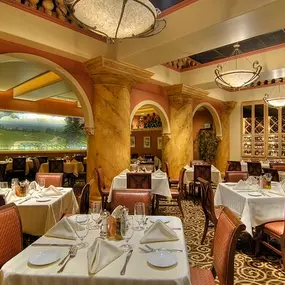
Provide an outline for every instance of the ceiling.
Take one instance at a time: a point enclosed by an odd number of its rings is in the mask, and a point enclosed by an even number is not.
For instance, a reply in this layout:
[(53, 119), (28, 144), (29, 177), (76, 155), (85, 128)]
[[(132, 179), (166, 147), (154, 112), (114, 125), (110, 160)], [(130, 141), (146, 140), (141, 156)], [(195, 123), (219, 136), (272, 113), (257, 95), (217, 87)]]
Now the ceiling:
[(161, 11), (163, 11), (179, 3), (185, 1), (183, 0), (150, 0), (150, 2), (152, 2), (155, 7), (156, 8), (157, 8)]

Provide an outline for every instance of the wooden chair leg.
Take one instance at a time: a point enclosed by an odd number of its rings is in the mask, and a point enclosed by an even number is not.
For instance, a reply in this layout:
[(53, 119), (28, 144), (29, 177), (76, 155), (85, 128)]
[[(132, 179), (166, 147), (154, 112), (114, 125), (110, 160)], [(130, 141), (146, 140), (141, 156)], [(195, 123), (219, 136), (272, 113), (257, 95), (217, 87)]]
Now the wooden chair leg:
[(210, 217), (206, 216), (205, 221), (204, 229), (201, 241), (201, 245), (202, 245), (206, 237), (206, 236), (208, 229), (209, 222), (209, 218)]
[(280, 242), (281, 248), (282, 258), (283, 266), (283, 270), (285, 270), (285, 242), (284, 238), (281, 238)]
[(178, 205), (183, 218), (184, 220), (184, 214), (183, 209), (181, 204), (181, 200), (179, 196), (177, 199), (177, 201)]

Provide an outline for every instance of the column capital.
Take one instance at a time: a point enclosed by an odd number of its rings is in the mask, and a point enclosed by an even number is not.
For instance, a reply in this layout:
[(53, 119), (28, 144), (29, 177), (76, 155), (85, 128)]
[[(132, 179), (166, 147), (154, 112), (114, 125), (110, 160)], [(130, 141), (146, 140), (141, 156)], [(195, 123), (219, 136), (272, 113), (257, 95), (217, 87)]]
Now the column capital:
[(205, 99), (206, 96), (208, 96), (209, 92), (197, 87), (190, 86), (183, 84), (175, 84), (177, 85), (166, 86), (165, 89), (169, 97), (176, 96), (180, 96), (185, 98), (188, 97), (192, 99)]
[(228, 101), (223, 103), (225, 108), (225, 112), (228, 114), (230, 114), (236, 106), (237, 104), (237, 102), (235, 101)]
[(131, 85), (135, 83), (142, 83), (150, 80), (153, 75), (153, 73), (130, 64), (106, 58), (102, 56), (100, 56), (85, 62), (85, 65), (91, 78), (93, 79), (96, 84), (103, 84), (126, 85)]

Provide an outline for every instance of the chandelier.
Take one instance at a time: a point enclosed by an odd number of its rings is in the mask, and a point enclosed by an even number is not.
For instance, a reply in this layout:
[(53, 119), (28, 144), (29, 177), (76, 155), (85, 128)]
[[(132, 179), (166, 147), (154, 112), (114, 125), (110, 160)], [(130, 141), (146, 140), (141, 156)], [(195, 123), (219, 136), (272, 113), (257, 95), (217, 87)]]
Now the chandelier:
[(81, 26), (90, 30), (97, 34), (105, 37), (108, 43), (113, 43), (117, 40), (131, 38), (146, 38), (160, 33), (166, 26), (166, 21), (163, 19), (158, 19), (160, 11), (154, 7), (152, 3), (148, 0), (63, 0), (66, 10), (62, 12)]
[[(265, 94), (264, 98), (263, 99), (265, 103), (272, 107), (278, 108), (279, 107), (285, 107), (285, 96), (283, 97), (281, 96), (277, 97), (269, 98), (269, 94)], [(280, 82), (284, 82), (283, 81), (282, 77), (279, 81), (278, 88), (279, 86), (279, 95), (281, 92), (281, 85), (284, 90), (285, 90), (284, 86), (280, 84), (282, 83)], [(276, 86), (272, 91), (272, 93), (274, 93)], [(285, 95), (285, 92), (284, 93)]]
[[(252, 69), (244, 70), (246, 69), (238, 69), (238, 60), (236, 57), (236, 62), (235, 67), (237, 67), (233, 70), (224, 71), (223, 68), (224, 68), (226, 64), (223, 66), (219, 64), (216, 69), (215, 72), (216, 77), (215, 80), (216, 83), (219, 88), (230, 90), (236, 90), (247, 86), (254, 82), (260, 75), (262, 68), (258, 61), (253, 62), (253, 64), (247, 59), (248, 62), (252, 65)], [(240, 45), (239, 44), (235, 44), (234, 46), (234, 50), (231, 56), (238, 56), (242, 54), (241, 50), (239, 49)]]

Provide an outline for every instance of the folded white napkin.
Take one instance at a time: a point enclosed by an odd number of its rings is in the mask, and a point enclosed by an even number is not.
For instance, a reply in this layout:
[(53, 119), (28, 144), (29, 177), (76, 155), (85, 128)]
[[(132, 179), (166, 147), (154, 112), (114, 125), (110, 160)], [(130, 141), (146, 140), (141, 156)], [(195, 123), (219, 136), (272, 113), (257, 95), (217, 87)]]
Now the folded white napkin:
[(258, 184), (258, 182), (256, 178), (252, 176), (249, 176), (246, 181), (248, 183), (254, 185), (254, 184)]
[(40, 188), (37, 182), (36, 181), (32, 181), (29, 186), (29, 190), (39, 191), (40, 189)]
[(118, 215), (120, 215), (123, 208), (123, 206), (119, 205), (113, 210), (113, 211), (111, 215), (112, 216), (116, 218), (120, 216)]
[(74, 230), (77, 227), (82, 228), (83, 231), (83, 227), (76, 223), (76, 221), (73, 217), (69, 217), (69, 218), (64, 217), (53, 227), (47, 232), (44, 234), (47, 236), (66, 239), (76, 240), (77, 238), (76, 234)]
[(124, 251), (113, 244), (107, 241), (97, 238), (92, 245), (88, 250), (87, 255), (88, 266), (88, 270), (90, 274), (95, 274), (101, 270), (116, 259), (122, 255)]
[(159, 169), (155, 171), (154, 174), (155, 177), (162, 177), (166, 174), (164, 172)]
[(122, 175), (123, 175), (130, 172), (130, 170), (129, 169), (125, 169), (119, 174)]
[(237, 185), (232, 188), (235, 190), (250, 190), (250, 187), (249, 186), (245, 181), (241, 180), (237, 183)]
[(8, 159), (9, 162), (12, 162), (13, 160), (10, 156)]
[(283, 179), (280, 183), (284, 191), (285, 191), (285, 179)]
[(11, 203), (13, 203), (16, 199), (20, 199), (19, 198), (15, 193), (14, 190), (10, 190), (12, 191), (9, 191), (5, 198), (5, 200), (6, 204)]
[(58, 190), (55, 186), (51, 185), (49, 187), (45, 189), (41, 192), (42, 196), (46, 197), (51, 196), (58, 196), (62, 195), (62, 192)]
[(169, 241), (173, 241), (178, 240), (178, 237), (176, 233), (170, 228), (161, 221), (159, 220), (157, 220), (154, 224), (150, 226), (148, 230), (146, 231), (145, 232), (144, 236), (141, 238), (140, 243), (160, 242)]

